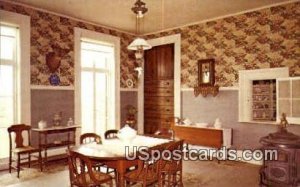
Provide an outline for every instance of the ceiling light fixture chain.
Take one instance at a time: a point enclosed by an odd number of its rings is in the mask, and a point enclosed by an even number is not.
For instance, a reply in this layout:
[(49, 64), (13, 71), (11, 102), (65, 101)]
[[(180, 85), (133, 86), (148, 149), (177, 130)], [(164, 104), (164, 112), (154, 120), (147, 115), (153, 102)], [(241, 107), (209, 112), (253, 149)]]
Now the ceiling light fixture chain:
[(148, 10), (148, 8), (146, 8), (146, 4), (140, 0), (137, 0), (133, 7), (131, 9), (136, 15), (136, 32), (137, 38), (134, 39), (127, 48), (130, 50), (135, 50), (135, 57), (139, 67), (135, 68), (136, 71), (138, 71), (138, 76), (140, 76), (142, 72), (142, 66), (144, 51), (145, 50), (151, 49), (152, 47), (146, 40), (139, 36), (142, 34), (141, 31), (141, 24), (143, 20), (144, 15)]

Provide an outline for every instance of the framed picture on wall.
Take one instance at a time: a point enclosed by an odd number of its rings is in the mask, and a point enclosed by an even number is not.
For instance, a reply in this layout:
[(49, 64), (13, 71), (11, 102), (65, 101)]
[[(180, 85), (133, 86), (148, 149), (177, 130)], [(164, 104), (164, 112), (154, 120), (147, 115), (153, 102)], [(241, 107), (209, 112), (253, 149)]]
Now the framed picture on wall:
[(214, 86), (215, 82), (215, 78), (214, 73), (215, 75), (215, 68), (214, 70), (215, 64), (215, 60), (213, 59), (201, 59), (203, 60), (198, 60), (198, 82), (199, 86)]

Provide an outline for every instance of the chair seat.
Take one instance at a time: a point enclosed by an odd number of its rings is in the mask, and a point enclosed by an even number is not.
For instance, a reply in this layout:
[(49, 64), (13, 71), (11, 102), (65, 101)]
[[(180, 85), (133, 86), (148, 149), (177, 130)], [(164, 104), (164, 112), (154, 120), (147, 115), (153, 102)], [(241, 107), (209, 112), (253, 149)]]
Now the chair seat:
[(161, 172), (166, 173), (175, 173), (181, 170), (178, 170), (178, 165), (175, 163), (170, 161), (166, 161), (163, 165), (162, 169), (161, 167)]
[(16, 148), (12, 150), (12, 152), (17, 153), (25, 153), (36, 152), (40, 151), (40, 149), (32, 147), (33, 146), (23, 146), (25, 147)]
[[(79, 174), (77, 178), (75, 178), (73, 183), (76, 185), (81, 185), (85, 183), (82, 180), (82, 178), (84, 178), (88, 181), (85, 182), (89, 185), (87, 186), (99, 185), (99, 184), (94, 182), (94, 181), (91, 180), (89, 173), (82, 173), (84, 174)], [(112, 180), (112, 177), (110, 175), (96, 171), (93, 171), (93, 174), (98, 181), (102, 181), (103, 182)], [(86, 176), (81, 176), (84, 175)]]
[(158, 174), (156, 173), (148, 173), (144, 171), (146, 170), (138, 171), (140, 170), (129, 171), (125, 176), (125, 179), (132, 182), (139, 182), (143, 181), (144, 178), (146, 178), (146, 182), (147, 184), (151, 184), (157, 181), (158, 181)]

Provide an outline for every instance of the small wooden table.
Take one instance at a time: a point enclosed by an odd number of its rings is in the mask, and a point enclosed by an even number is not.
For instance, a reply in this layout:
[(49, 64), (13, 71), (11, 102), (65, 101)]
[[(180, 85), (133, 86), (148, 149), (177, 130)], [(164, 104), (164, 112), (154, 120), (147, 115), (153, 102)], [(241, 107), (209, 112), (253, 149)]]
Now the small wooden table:
[(129, 146), (129, 150), (132, 150), (134, 146), (138, 147), (143, 146), (151, 147), (157, 145), (166, 143), (170, 141), (170, 140), (155, 138), (143, 136), (137, 136), (130, 144), (124, 143), (118, 139), (103, 140), (103, 144), (85, 144), (71, 148), (70, 150), (80, 153), (94, 160), (106, 164), (110, 168), (115, 168), (118, 173), (118, 182), (117, 186), (123, 187), (125, 182), (124, 180), (124, 176), (126, 172), (126, 169), (131, 167), (137, 165), (138, 161), (137, 159), (131, 160), (126, 159), (125, 154), (125, 146)]
[[(44, 155), (43, 164), (46, 166), (48, 159), (47, 154), (47, 150), (51, 148), (66, 147), (69, 149), (71, 145), (75, 145), (76, 129), (77, 128), (81, 127), (79, 126), (76, 125), (72, 126), (55, 126), (42, 129), (36, 128), (31, 129), (39, 134), (38, 137), (39, 147), (43, 152), (44, 150)], [(67, 139), (62, 141), (56, 140), (53, 142), (48, 142), (48, 135), (53, 134), (59, 134), (61, 133), (67, 133)]]

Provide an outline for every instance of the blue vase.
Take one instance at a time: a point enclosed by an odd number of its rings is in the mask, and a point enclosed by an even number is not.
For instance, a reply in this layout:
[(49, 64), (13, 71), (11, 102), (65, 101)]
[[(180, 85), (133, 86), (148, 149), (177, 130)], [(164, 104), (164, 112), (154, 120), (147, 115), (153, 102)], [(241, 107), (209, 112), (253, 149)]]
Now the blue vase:
[(50, 75), (49, 80), (50, 84), (56, 86), (60, 84), (60, 79), (58, 75), (54, 73)]

